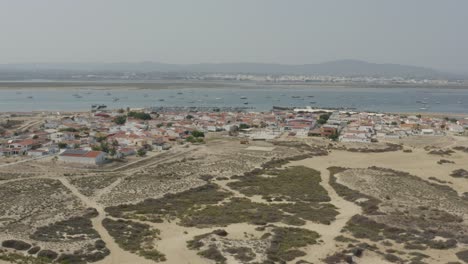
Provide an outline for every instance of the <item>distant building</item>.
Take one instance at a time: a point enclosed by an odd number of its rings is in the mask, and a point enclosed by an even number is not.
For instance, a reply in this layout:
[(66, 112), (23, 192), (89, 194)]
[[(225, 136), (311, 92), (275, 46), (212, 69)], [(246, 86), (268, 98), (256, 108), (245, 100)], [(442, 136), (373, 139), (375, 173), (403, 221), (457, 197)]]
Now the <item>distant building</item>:
[(101, 151), (90, 151), (78, 149), (67, 149), (59, 155), (59, 160), (64, 162), (77, 163), (85, 164), (90, 165), (99, 165), (104, 163), (106, 159), (106, 153)]

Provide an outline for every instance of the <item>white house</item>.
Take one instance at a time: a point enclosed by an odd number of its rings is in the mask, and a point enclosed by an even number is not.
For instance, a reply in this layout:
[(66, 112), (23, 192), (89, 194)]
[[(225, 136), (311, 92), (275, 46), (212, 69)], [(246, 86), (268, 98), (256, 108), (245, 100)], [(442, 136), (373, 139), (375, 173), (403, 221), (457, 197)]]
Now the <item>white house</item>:
[(91, 151), (79, 149), (67, 149), (59, 155), (59, 160), (64, 162), (77, 163), (85, 164), (90, 165), (97, 165), (102, 164), (105, 162), (106, 158), (106, 153), (101, 151)]

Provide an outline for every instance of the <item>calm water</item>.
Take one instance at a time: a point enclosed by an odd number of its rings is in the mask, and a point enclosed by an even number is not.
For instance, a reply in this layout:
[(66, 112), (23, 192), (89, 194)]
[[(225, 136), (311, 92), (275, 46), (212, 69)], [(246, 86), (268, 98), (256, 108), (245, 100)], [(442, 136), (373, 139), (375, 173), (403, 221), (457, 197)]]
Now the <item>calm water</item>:
[[(337, 107), (354, 108), (361, 110), (388, 112), (435, 112), (468, 113), (468, 89), (400, 88), (331, 88), (275, 87), (255, 86), (248, 88), (177, 88), (155, 90), (147, 89), (136, 90), (76, 88), (57, 89), (35, 88), (14, 90), (6, 89), (0, 89), (0, 111), (39, 111), (43, 110), (64, 111), (84, 111), (89, 110), (92, 104), (106, 104), (109, 108), (163, 106), (227, 106), (240, 107), (245, 106), (252, 107), (258, 111), (268, 111), (274, 106), (294, 106)], [(244, 95), (248, 99), (241, 99)]]

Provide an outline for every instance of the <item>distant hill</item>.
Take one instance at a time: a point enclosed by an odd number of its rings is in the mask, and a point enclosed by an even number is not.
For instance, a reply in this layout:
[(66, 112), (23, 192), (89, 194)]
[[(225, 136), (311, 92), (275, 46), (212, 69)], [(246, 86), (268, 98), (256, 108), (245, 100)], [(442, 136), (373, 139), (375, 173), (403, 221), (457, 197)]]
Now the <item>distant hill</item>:
[(14, 72), (18, 71), (27, 72), (85, 72), (89, 73), (96, 72), (172, 72), (203, 73), (229, 73), (262, 74), (306, 74), (315, 75), (352, 76), (397, 77), (430, 78), (442, 78), (447, 79), (460, 78), (460, 76), (448, 73), (441, 72), (430, 68), (393, 64), (379, 64), (356, 60), (340, 60), (316, 64), (293, 65), (260, 63), (212, 63), (190, 64), (183, 65), (179, 64), (170, 64), (154, 62), (128, 63), (50, 63), (28, 64), (0, 64), (0, 72)]

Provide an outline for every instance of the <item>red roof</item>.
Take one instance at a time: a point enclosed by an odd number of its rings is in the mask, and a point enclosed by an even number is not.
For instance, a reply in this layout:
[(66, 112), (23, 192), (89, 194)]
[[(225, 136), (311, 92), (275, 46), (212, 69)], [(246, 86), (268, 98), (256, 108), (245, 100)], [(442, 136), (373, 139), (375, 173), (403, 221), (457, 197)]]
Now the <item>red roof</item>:
[(96, 158), (98, 156), (103, 152), (100, 151), (90, 151), (83, 156), (85, 157), (92, 158)]

